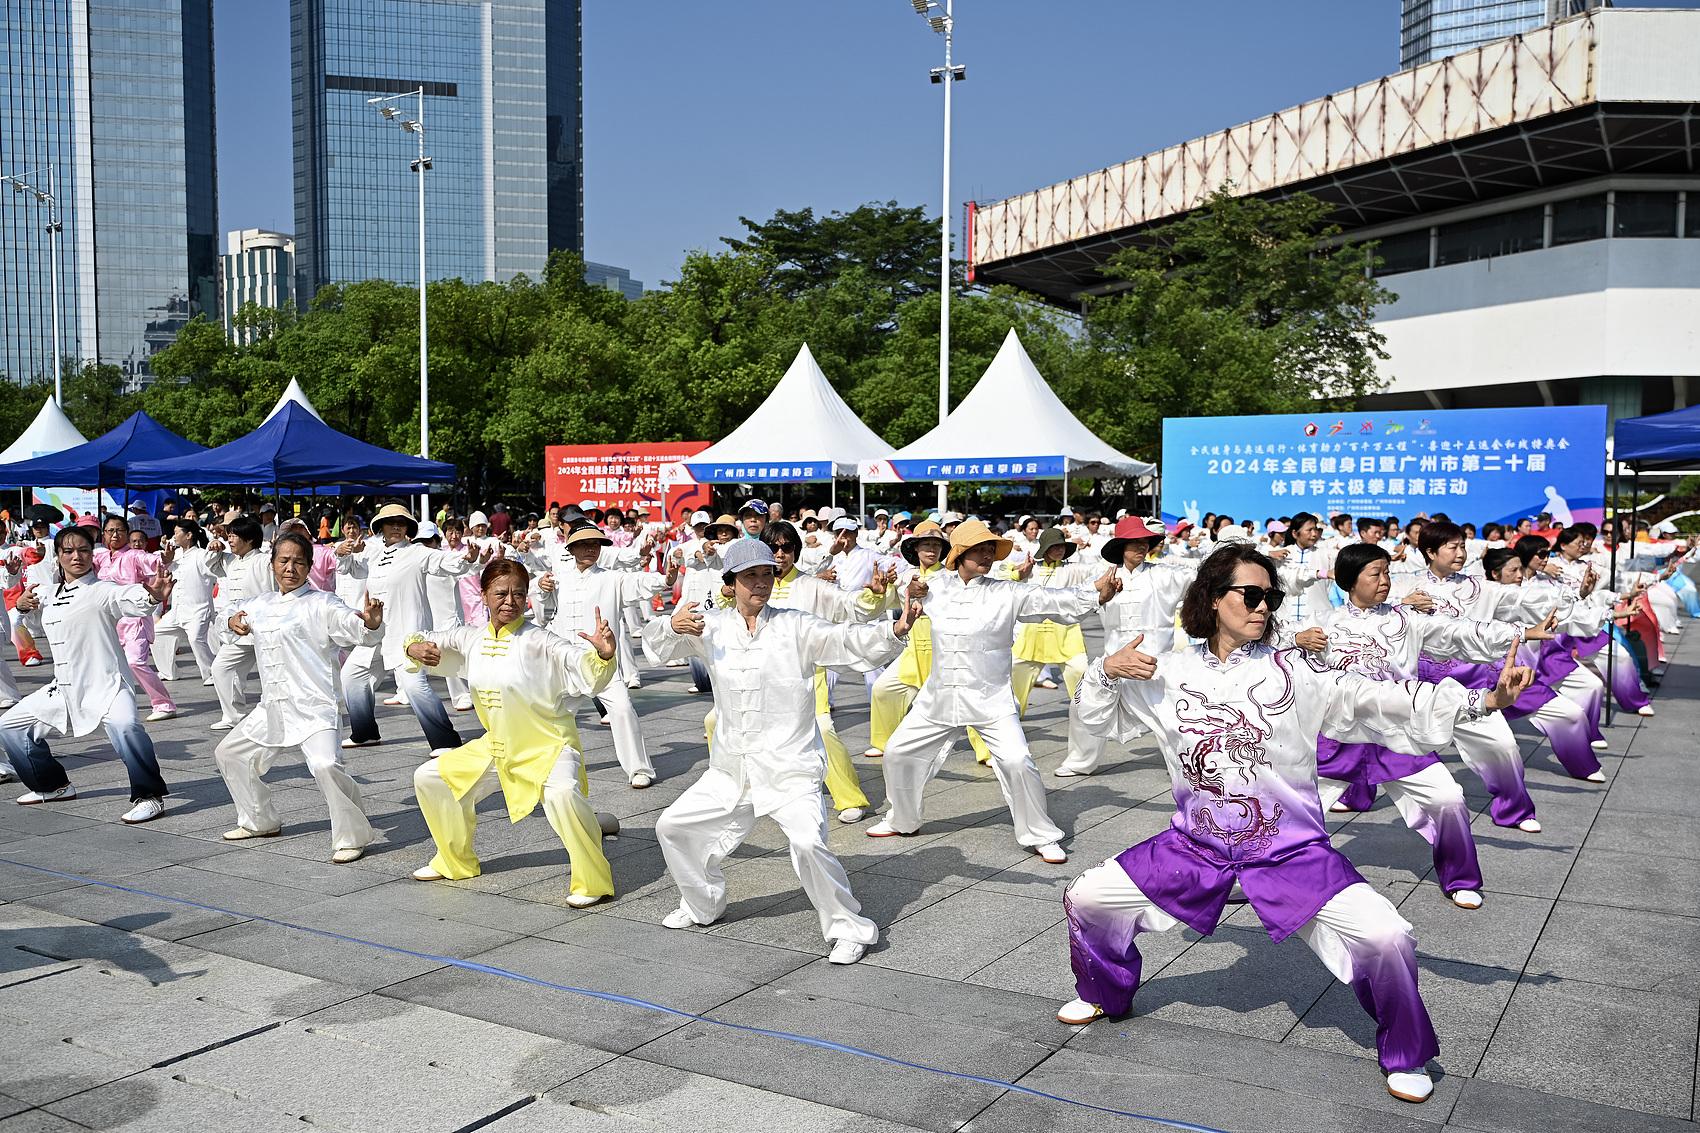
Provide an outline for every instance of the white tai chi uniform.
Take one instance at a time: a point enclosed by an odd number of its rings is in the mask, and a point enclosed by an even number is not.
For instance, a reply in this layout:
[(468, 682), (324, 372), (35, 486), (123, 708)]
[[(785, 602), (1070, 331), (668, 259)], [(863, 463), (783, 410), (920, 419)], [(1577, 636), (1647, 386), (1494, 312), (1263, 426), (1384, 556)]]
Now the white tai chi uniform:
[(283, 752), (298, 748), (328, 804), (333, 850), (365, 848), (374, 832), (363, 810), (361, 791), (342, 763), (339, 744), (338, 650), (374, 644), (382, 636), (381, 628), (368, 630), (361, 615), (331, 594), (305, 585), (287, 593), (273, 591), (254, 596), (240, 607), (250, 628), (260, 675), (260, 703), (221, 742), (213, 754), (238, 812), (238, 826), (256, 833), (269, 833), (282, 827), (267, 784), (260, 778)]
[(176, 655), (179, 639), (187, 642), (203, 681), (211, 681), (215, 638), (213, 590), (220, 577), (214, 554), (201, 547), (176, 548), (167, 569), (174, 581), (169, 608), (156, 622), (152, 652), (155, 667), (164, 681), (176, 679)]
[[(1104, 632), (1103, 656), (1113, 654), (1143, 634), (1140, 650), (1154, 656), (1173, 649), (1176, 617), (1180, 603), (1203, 560), (1171, 555), (1156, 561), (1147, 561), (1130, 570), (1123, 565), (1115, 569), (1122, 588), (1106, 603), (1098, 606)], [(1067, 757), (1059, 770), (1086, 776), (1097, 769), (1109, 741), (1108, 735), (1087, 726), (1081, 718), (1078, 703), (1071, 700)]]
[[(425, 580), (428, 603), (431, 609), (433, 629), (447, 629), (465, 624), (460, 605), (458, 592), (464, 578), (432, 573), (427, 575)], [(457, 671), (448, 671), (443, 674), (450, 701), (457, 710), (471, 709), (471, 700), (466, 681)]]
[(255, 664), (254, 647), (251, 638), (238, 637), (228, 630), (228, 618), (254, 596), (277, 589), (270, 565), (269, 548), (259, 546), (240, 556), (228, 552), (215, 554), (209, 558), (209, 566), (219, 580), (215, 604), (215, 633), (219, 642), (210, 670), (221, 709), (220, 725), (233, 728), (246, 712), (248, 703), (244, 685)]
[(664, 660), (677, 656), (697, 656), (710, 668), (717, 713), (708, 771), (665, 810), (656, 825), (656, 835), (681, 898), (681, 907), (697, 924), (711, 924), (726, 911), (726, 880), (720, 864), (743, 841), (759, 816), (771, 816), (787, 834), (794, 870), (819, 915), (823, 936), (829, 941), (850, 941), (866, 945), (878, 940), (877, 926), (861, 914), (840, 861), (826, 846), (827, 824), (822, 792), (827, 759), (816, 722), (816, 669), (828, 666), (869, 671), (894, 659), (903, 648), (890, 623), (833, 624), (801, 611), (765, 607), (752, 633), (736, 609), (700, 611), (705, 625), (701, 637), (677, 635), (669, 619), (658, 619), (645, 628), (646, 643)]
[(992, 754), (992, 767), (1009, 805), (1017, 841), (1034, 848), (1059, 841), (1063, 833), (1048, 817), (1043, 786), (1022, 730), (1011, 685), (1015, 629), (1018, 622), (1079, 621), (1099, 605), (1095, 588), (1055, 590), (981, 576), (964, 583), (956, 572), (945, 572), (929, 580), (923, 608), (931, 623), (934, 667), (911, 708), (886, 746), (884, 766), (890, 809), (887, 821), (898, 833), (916, 832), (923, 821), (922, 800), (925, 786), (940, 769), (956, 735), (970, 725), (978, 731)]
[[(554, 613), (549, 625), (553, 632), (575, 641), (577, 632), (594, 633), (597, 613), (613, 627), (619, 624), (625, 575), (596, 565), (581, 571), (570, 555), (562, 555), (554, 571)], [(640, 729), (638, 716), (624, 679), (627, 671), (621, 671), (598, 695), (608, 719), (616, 756), (628, 779), (642, 772), (654, 778), (655, 770)], [(616, 658), (623, 641), (629, 654), (630, 645), (624, 634), (616, 632)]]

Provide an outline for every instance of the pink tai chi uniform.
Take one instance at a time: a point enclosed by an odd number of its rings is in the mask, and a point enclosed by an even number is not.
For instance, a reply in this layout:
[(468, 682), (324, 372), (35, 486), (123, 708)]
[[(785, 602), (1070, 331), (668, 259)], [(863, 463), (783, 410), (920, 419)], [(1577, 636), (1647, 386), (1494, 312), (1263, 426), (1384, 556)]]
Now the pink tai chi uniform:
[[(177, 712), (177, 707), (153, 663), (154, 620), (151, 616), (121, 618), (116, 625), (117, 636), (135, 679), (147, 694), (155, 712)], [(94, 560), (98, 579), (121, 585), (138, 584), (153, 581), (162, 569), (158, 555), (129, 548), (113, 552), (101, 545), (94, 549)]]

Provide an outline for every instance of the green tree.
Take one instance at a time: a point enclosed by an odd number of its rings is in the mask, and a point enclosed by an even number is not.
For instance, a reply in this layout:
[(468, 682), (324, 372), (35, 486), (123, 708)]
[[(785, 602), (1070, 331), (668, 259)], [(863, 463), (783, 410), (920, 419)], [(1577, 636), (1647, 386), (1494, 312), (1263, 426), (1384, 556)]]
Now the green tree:
[(860, 270), (898, 303), (938, 286), (939, 222), (926, 216), (923, 206), (905, 207), (889, 201), (865, 204), (849, 212), (835, 211), (817, 219), (812, 208), (776, 211), (770, 219), (759, 222), (739, 216), (749, 235), (745, 238), (721, 237), (736, 252), (756, 252), (768, 257), (773, 263), (773, 286), (790, 298), (829, 284), (850, 270)]
[[(29, 382), (11, 383), (13, 387), (0, 400), (0, 450), (10, 446), (33, 421), (45, 402), (53, 393), (52, 381), (37, 379)], [(9, 380), (0, 375), (0, 383)]]
[(87, 437), (92, 439), (115, 428), (140, 408), (140, 397), (126, 391), (126, 377), (117, 365), (85, 362), (64, 370), (63, 376), (63, 407), (69, 419)]
[(1393, 295), (1369, 277), (1373, 246), (1330, 244), (1341, 230), (1327, 221), (1329, 206), (1303, 193), (1276, 202), (1237, 196), (1224, 187), (1189, 214), (1157, 231), (1155, 242), (1119, 252), (1105, 273), (1124, 288), (1090, 305), (1087, 320), (1090, 348), (1099, 355), (1088, 403), (1114, 397), (1127, 449), (1158, 452), (1163, 417), (1294, 412), (1352, 401), (1381, 387), (1375, 363), (1388, 356), (1370, 318)]

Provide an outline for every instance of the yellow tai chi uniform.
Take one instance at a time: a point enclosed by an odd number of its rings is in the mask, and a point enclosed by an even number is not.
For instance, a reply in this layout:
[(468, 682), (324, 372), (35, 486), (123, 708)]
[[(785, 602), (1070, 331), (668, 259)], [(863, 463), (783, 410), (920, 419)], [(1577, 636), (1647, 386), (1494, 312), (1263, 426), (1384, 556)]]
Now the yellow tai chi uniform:
[(590, 803), (581, 745), (573, 718), (574, 699), (595, 696), (607, 686), (617, 660), (602, 660), (593, 648), (521, 620), (503, 626), (455, 627), (412, 634), (407, 642), (424, 641), (436, 645), (443, 655), (436, 671), (459, 676), (468, 681), (485, 735), (423, 763), (413, 776), (417, 798), (438, 850), (429, 867), (449, 880), (478, 876), (481, 867), (472, 846), (478, 801), (501, 789), (511, 822), (518, 822), (542, 803), (545, 815), (565, 846), (571, 862), (571, 894), (608, 897), (614, 893), (610, 866), (601, 847), (601, 831)]
[[(1085, 671), (1089, 657), (1080, 625), (1046, 621), (1019, 625), (1013, 651), (1012, 686), (1023, 718), (1035, 680), (1045, 665), (1061, 665), (1067, 694), (1072, 697)], [(1103, 571), (1100, 564), (1064, 561), (1059, 563), (1041, 562), (1034, 566), (1027, 583), (1046, 589), (1072, 589), (1092, 585)]]

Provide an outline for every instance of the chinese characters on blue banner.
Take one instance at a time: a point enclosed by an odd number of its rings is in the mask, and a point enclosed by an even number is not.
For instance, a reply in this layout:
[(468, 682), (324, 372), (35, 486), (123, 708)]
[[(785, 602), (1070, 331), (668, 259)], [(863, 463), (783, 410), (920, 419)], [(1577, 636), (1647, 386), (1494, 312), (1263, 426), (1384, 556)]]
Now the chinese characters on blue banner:
[(1162, 512), (1166, 523), (1186, 517), (1197, 523), (1201, 509), (1256, 521), (1297, 512), (1391, 515), (1444, 512), (1456, 521), (1506, 522), (1546, 512), (1559, 522), (1600, 521), (1604, 493), (1605, 409), (1599, 406), (1216, 418), (1177, 418), (1165, 420), (1162, 471)]

